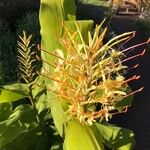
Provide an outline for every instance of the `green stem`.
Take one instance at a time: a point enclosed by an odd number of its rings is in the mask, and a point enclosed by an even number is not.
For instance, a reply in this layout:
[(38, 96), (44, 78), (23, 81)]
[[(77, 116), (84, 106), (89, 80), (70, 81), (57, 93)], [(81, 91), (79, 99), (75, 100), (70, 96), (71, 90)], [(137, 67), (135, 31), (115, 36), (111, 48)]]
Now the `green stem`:
[(35, 111), (36, 115), (36, 120), (38, 124), (42, 130), (45, 135), (48, 136), (48, 134), (46, 126), (43, 126), (42, 122), (41, 124), (41, 120), (39, 116), (38, 111), (37, 109), (34, 101), (35, 101), (32, 91), (32, 85), (30, 85), (28, 89), (29, 91), (29, 98), (32, 106)]
[(32, 91), (32, 86), (29, 86), (29, 97), (31, 104), (32, 105), (34, 110), (35, 110), (36, 114), (36, 119), (38, 124), (41, 126), (39, 114), (38, 116), (38, 110), (37, 112), (36, 106), (34, 102), (34, 99)]

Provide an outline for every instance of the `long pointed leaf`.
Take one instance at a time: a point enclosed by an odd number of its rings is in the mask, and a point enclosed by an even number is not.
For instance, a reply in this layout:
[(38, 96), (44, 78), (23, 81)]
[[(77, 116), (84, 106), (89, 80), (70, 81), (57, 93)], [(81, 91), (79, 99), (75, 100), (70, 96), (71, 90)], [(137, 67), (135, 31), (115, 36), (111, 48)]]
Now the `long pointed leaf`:
[(81, 125), (79, 121), (75, 120), (72, 120), (69, 124), (66, 131), (65, 140), (65, 146), (66, 150), (104, 150), (104, 148), (101, 140), (101, 143), (97, 141), (97, 138), (96, 138), (94, 133), (91, 127), (89, 127), (86, 125)]
[(23, 133), (29, 128), (33, 125), (36, 125), (35, 118), (35, 113), (33, 109), (28, 105), (20, 105), (22, 106), (18, 106), (10, 116), (8, 119), (2, 122), (0, 122), (0, 149), (10, 143), (19, 136)]
[(104, 144), (108, 147), (112, 149), (119, 150), (132, 150), (134, 146), (135, 142), (134, 135), (134, 133), (130, 130), (119, 127), (109, 124), (95, 123), (95, 124), (97, 128), (101, 134), (104, 140)]
[(27, 91), (27, 85), (25, 84), (16, 83), (14, 84), (8, 85), (1, 87), (0, 88), (0, 103), (12, 102), (15, 101), (19, 100), (28, 96)]

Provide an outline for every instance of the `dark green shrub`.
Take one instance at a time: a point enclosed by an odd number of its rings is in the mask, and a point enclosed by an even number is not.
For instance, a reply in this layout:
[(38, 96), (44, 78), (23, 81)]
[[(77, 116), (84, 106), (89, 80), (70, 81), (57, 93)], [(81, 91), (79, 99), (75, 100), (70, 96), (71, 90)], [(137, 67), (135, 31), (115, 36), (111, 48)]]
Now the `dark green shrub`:
[(0, 18), (2, 18), (7, 21), (8, 21), (10, 26), (12, 30), (15, 30), (15, 24), (16, 20), (20, 18), (28, 12), (38, 11), (39, 10), (39, 6), (40, 0), (0, 0)]
[(18, 79), (17, 74), (17, 52), (16, 46), (19, 34), (20, 35), (22, 35), (24, 29), (28, 35), (31, 34), (32, 34), (34, 43), (37, 44), (40, 42), (40, 29), (38, 17), (38, 13), (36, 12), (32, 13), (28, 13), (22, 18), (17, 20), (17, 25), (16, 23), (17, 30), (16, 28), (16, 33), (11, 32), (7, 23), (6, 23), (2, 20), (0, 20), (0, 83), (7, 82), (11, 82)]
[(109, 16), (110, 11), (108, 10), (110, 10), (108, 6), (107, 5), (107, 1), (95, 0), (77, 0), (77, 19), (82, 20), (86, 19), (90, 19), (94, 21), (95, 24), (99, 24), (104, 18)]
[(149, 38), (150, 36), (150, 20), (146, 19), (142, 19), (138, 20), (136, 24), (137, 28), (137, 29), (142, 31), (143, 35), (145, 38)]
[(15, 48), (16, 42), (14, 34), (8, 29), (8, 25), (2, 20), (0, 20), (0, 73), (1, 75), (0, 79), (2, 83), (2, 81), (5, 82), (10, 82), (16, 80), (17, 77), (16, 68), (17, 65), (15, 64), (17, 63), (16, 58), (16, 53)]
[(33, 13), (28, 13), (20, 19), (17, 22), (17, 28), (16, 33), (17, 37), (22, 34), (23, 30), (24, 31), (29, 35), (33, 34), (32, 35), (32, 37), (33, 41), (37, 44), (38, 43), (40, 43), (40, 28), (38, 14), (37, 12), (31, 12)]

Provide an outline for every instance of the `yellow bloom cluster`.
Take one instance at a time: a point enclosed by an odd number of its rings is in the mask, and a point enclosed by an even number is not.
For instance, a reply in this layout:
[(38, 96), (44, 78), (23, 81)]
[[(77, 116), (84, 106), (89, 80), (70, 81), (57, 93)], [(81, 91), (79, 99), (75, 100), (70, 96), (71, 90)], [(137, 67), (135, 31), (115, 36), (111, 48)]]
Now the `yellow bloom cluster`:
[[(113, 47), (116, 42), (119, 38), (108, 42), (107, 44), (103, 45), (103, 39), (107, 29), (104, 29), (102, 33), (99, 35), (100, 26), (96, 27), (93, 37), (89, 34), (89, 43), (87, 44), (84, 42), (77, 26), (77, 32), (71, 34), (67, 29), (65, 37), (61, 40), (63, 47), (67, 50), (65, 55), (62, 50), (58, 49), (55, 52), (56, 57), (57, 55), (56, 66), (53, 77), (56, 81), (54, 83), (55, 90), (61, 98), (65, 99), (69, 104), (67, 112), (71, 116), (75, 117), (81, 122), (91, 125), (93, 121), (96, 121), (96, 119), (105, 119), (107, 122), (109, 117), (111, 117), (111, 112), (116, 109), (114, 106), (115, 103), (121, 100), (129, 94), (126, 92), (127, 84), (125, 79), (123, 75), (124, 70), (128, 67), (122, 65), (121, 61), (124, 56), (122, 52), (115, 49)], [(126, 38), (133, 33), (128, 33)], [(78, 35), (79, 39), (76, 38)]]
[[(128, 79), (125, 79), (124, 74), (129, 68), (122, 63), (136, 57), (142, 56), (145, 51), (141, 53), (131, 57), (127, 58), (125, 54), (123, 53), (134, 47), (141, 45), (139, 44), (130, 48), (125, 49), (122, 51), (116, 49), (118, 43), (125, 42), (131, 39), (135, 34), (135, 32), (128, 32), (115, 37), (108, 41), (105, 45), (103, 42), (107, 29), (106, 28), (101, 31), (102, 24), (96, 27), (93, 36), (89, 33), (89, 42), (85, 43), (78, 26), (76, 23), (76, 32), (71, 32), (65, 28), (65, 32), (63, 37), (61, 41), (62, 46), (66, 51), (60, 49), (56, 49), (54, 53), (48, 53), (56, 58), (54, 64), (50, 64), (43, 60), (43, 62), (48, 64), (54, 68), (54, 71), (52, 75), (48, 76), (48, 78), (54, 81), (52, 85), (51, 90), (61, 99), (65, 100), (68, 105), (66, 112), (69, 114), (69, 118), (73, 117), (77, 119), (82, 123), (84, 123), (91, 126), (93, 122), (98, 121), (104, 120), (108, 121), (111, 116), (118, 113), (122, 112), (129, 106), (125, 105), (121, 109), (116, 106), (117, 103), (134, 94), (141, 91), (144, 88), (141, 88), (133, 92), (129, 89), (128, 82), (134, 80), (138, 80), (140, 76), (134, 76)], [(131, 68), (135, 68), (139, 65), (136, 65)], [(146, 42), (141, 44), (148, 43)], [(42, 51), (46, 52), (45, 50)]]

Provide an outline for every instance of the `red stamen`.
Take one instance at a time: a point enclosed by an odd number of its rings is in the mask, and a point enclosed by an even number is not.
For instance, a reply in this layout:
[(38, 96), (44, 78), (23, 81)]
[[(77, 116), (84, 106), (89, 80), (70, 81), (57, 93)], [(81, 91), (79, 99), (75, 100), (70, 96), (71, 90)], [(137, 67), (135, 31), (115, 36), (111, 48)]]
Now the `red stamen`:
[(140, 92), (145, 88), (143, 87), (133, 92), (131, 92), (131, 93), (127, 95), (122, 97), (122, 99), (123, 99), (136, 93)]
[(134, 75), (133, 77), (129, 78), (129, 79), (124, 81), (124, 83), (126, 83), (134, 80), (138, 80), (141, 76), (140, 75), (138, 76)]
[(46, 87), (46, 88), (38, 84), (35, 84), (39, 87), (44, 88), (49, 91), (54, 92), (56, 95), (57, 93), (57, 97), (58, 95), (62, 97), (70, 102), (69, 96), (68, 98), (60, 93), (56, 91), (50, 89)]
[(139, 65), (140, 64), (136, 64), (136, 65), (131, 68), (137, 68)]
[[(42, 61), (51, 66), (54, 68), (56, 68), (56, 66), (51, 64), (51, 63), (48, 62), (42, 59), (36, 55), (36, 58), (40, 61)], [(71, 75), (67, 72), (60, 68), (60, 69), (63, 73), (68, 75), (68, 76), (73, 78), (76, 79), (75, 77)], [(44, 72), (45, 70), (48, 74), (49, 72), (43, 67), (44, 68)]]
[(149, 43), (150, 43), (150, 39), (148, 39), (148, 41), (141, 43), (135, 45), (130, 47), (123, 50), (122, 52), (126, 52), (127, 51), (135, 48), (140, 46), (145, 45)]
[(145, 54), (146, 50), (145, 48), (142, 52), (143, 53), (140, 53), (136, 55), (130, 57), (121, 61), (122, 62), (118, 62), (120, 63), (127, 62), (125, 61), (131, 60), (137, 57), (143, 56)]
[(38, 47), (40, 49), (37, 49), (46, 53), (50, 54), (50, 55), (62, 60), (67, 63), (78, 69), (79, 69), (81, 68), (77, 66), (72, 64), (72, 63), (69, 62), (65, 59), (52, 53)]
[(137, 69), (135, 68), (139, 67), (139, 64), (136, 64), (136, 65), (129, 68), (126, 70), (128, 71), (132, 69)]
[(122, 44), (121, 45), (119, 48), (122, 47), (127, 43), (134, 37), (135, 37), (135, 33), (137, 32), (133, 32), (133, 35)]
[(36, 55), (36, 58), (40, 61), (42, 61), (47, 64), (54, 68), (56, 68), (56, 66), (42, 59)]
[(38, 50), (41, 51), (42, 51), (55, 57), (63, 60), (66, 61), (65, 59), (50, 52), (43, 49), (38, 46)]
[(41, 75), (49, 79), (57, 82), (63, 83), (65, 83), (61, 81), (48, 76), (44, 74), (40, 73), (37, 71), (37, 74)]
[(41, 48), (40, 44), (38, 44), (37, 47), (38, 50), (42, 49)]
[(112, 114), (110, 115), (114, 115), (118, 114), (125, 113), (128, 111), (128, 106), (126, 106), (123, 111), (119, 112), (110, 113)]
[(49, 79), (59, 83), (66, 84), (67, 87), (74, 92), (76, 92), (76, 89), (65, 82), (58, 80), (54, 78), (48, 76), (44, 74), (37, 72), (39, 74)]

